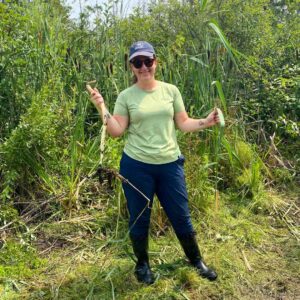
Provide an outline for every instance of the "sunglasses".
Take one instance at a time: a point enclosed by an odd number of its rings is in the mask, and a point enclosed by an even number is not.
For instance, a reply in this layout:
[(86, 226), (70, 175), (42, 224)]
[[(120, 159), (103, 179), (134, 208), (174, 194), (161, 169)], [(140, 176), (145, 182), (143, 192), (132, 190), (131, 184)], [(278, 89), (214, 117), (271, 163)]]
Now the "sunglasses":
[(147, 67), (152, 67), (155, 59), (147, 58), (143, 60), (141, 59), (135, 59), (131, 61), (131, 62), (136, 69), (140, 69), (141, 68), (143, 64)]

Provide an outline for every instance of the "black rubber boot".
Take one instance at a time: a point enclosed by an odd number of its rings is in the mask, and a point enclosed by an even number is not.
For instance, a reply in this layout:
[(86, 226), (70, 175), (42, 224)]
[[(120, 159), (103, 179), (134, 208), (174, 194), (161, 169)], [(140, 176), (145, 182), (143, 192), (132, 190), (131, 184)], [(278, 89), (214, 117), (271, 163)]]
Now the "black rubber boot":
[(148, 248), (148, 237), (140, 237), (138, 238), (131, 236), (130, 237), (132, 244), (134, 253), (137, 258), (137, 261), (135, 269), (135, 274), (138, 281), (149, 285), (150, 284), (154, 283), (154, 277), (149, 265)]
[(183, 249), (191, 264), (196, 268), (198, 272), (202, 277), (206, 278), (211, 281), (213, 281), (217, 279), (217, 273), (213, 270), (206, 266), (202, 259), (198, 245), (196, 240), (195, 233), (192, 233), (187, 235), (178, 237), (178, 238)]

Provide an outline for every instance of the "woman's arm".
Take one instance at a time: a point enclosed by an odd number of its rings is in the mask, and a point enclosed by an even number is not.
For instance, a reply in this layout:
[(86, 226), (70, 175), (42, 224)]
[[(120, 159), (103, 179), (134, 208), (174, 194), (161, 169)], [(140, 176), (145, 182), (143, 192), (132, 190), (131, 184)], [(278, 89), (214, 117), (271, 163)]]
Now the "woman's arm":
[(109, 134), (113, 137), (118, 137), (122, 135), (125, 131), (128, 126), (129, 120), (129, 119), (127, 116), (115, 115), (112, 116), (108, 111), (109, 110), (106, 110), (107, 130)]
[(217, 109), (213, 109), (215, 110), (209, 114), (205, 119), (197, 119), (189, 118), (187, 113), (186, 111), (175, 113), (175, 117), (174, 118), (176, 125), (181, 131), (185, 132), (189, 132), (198, 131), (215, 125), (220, 122), (218, 114)]
[(103, 122), (106, 122), (107, 126), (107, 130), (109, 134), (113, 137), (118, 137), (122, 135), (125, 131), (128, 126), (129, 120), (128, 116), (114, 115), (112, 116), (109, 112), (105, 105), (104, 100), (102, 96), (99, 91), (95, 88), (93, 89), (88, 85), (87, 84), (87, 88), (91, 95), (90, 99), (97, 109), (101, 117)]

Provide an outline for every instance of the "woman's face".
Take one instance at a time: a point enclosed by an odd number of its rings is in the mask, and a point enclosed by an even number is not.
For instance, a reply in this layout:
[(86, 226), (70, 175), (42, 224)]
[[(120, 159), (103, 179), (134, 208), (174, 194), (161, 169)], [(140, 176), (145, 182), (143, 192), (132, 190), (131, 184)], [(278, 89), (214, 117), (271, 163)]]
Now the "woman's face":
[(157, 62), (155, 58), (152, 59), (144, 56), (138, 56), (134, 58), (130, 64), (133, 72), (137, 78), (138, 81), (146, 81), (153, 80), (155, 75), (155, 71), (157, 66)]

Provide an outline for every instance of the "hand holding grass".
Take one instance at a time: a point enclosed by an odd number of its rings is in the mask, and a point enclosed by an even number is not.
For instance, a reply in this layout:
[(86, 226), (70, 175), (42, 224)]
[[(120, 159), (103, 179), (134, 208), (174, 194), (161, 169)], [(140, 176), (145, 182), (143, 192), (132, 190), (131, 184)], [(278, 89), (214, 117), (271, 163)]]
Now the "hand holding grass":
[(177, 128), (184, 132), (192, 132), (206, 129), (207, 128), (214, 126), (218, 124), (222, 127), (225, 125), (224, 118), (222, 113), (220, 109), (216, 108), (205, 118), (201, 119), (190, 118), (187, 113), (186, 111), (179, 112), (175, 114), (175, 121)]
[[(206, 127), (211, 127), (217, 124), (219, 124), (221, 125), (220, 119), (220, 115), (219, 111), (220, 112), (222, 113), (220, 109), (215, 107), (213, 111), (206, 117), (205, 122)], [(224, 116), (223, 119), (224, 121)]]
[(90, 92), (90, 99), (93, 104), (94, 104), (98, 111), (102, 110), (102, 108), (105, 108), (104, 101), (103, 97), (102, 96), (98, 90), (99, 89), (95, 88), (93, 89), (90, 85), (86, 85), (87, 90)]
[(104, 100), (97, 88), (92, 88), (88, 83), (86, 86), (87, 89), (90, 93), (90, 99), (97, 109), (102, 119), (103, 123), (103, 124), (107, 126), (107, 130), (110, 135), (114, 137), (117, 137), (122, 135), (128, 126), (128, 121), (129, 123), (128, 117), (120, 116), (112, 116), (108, 110), (105, 105)]

